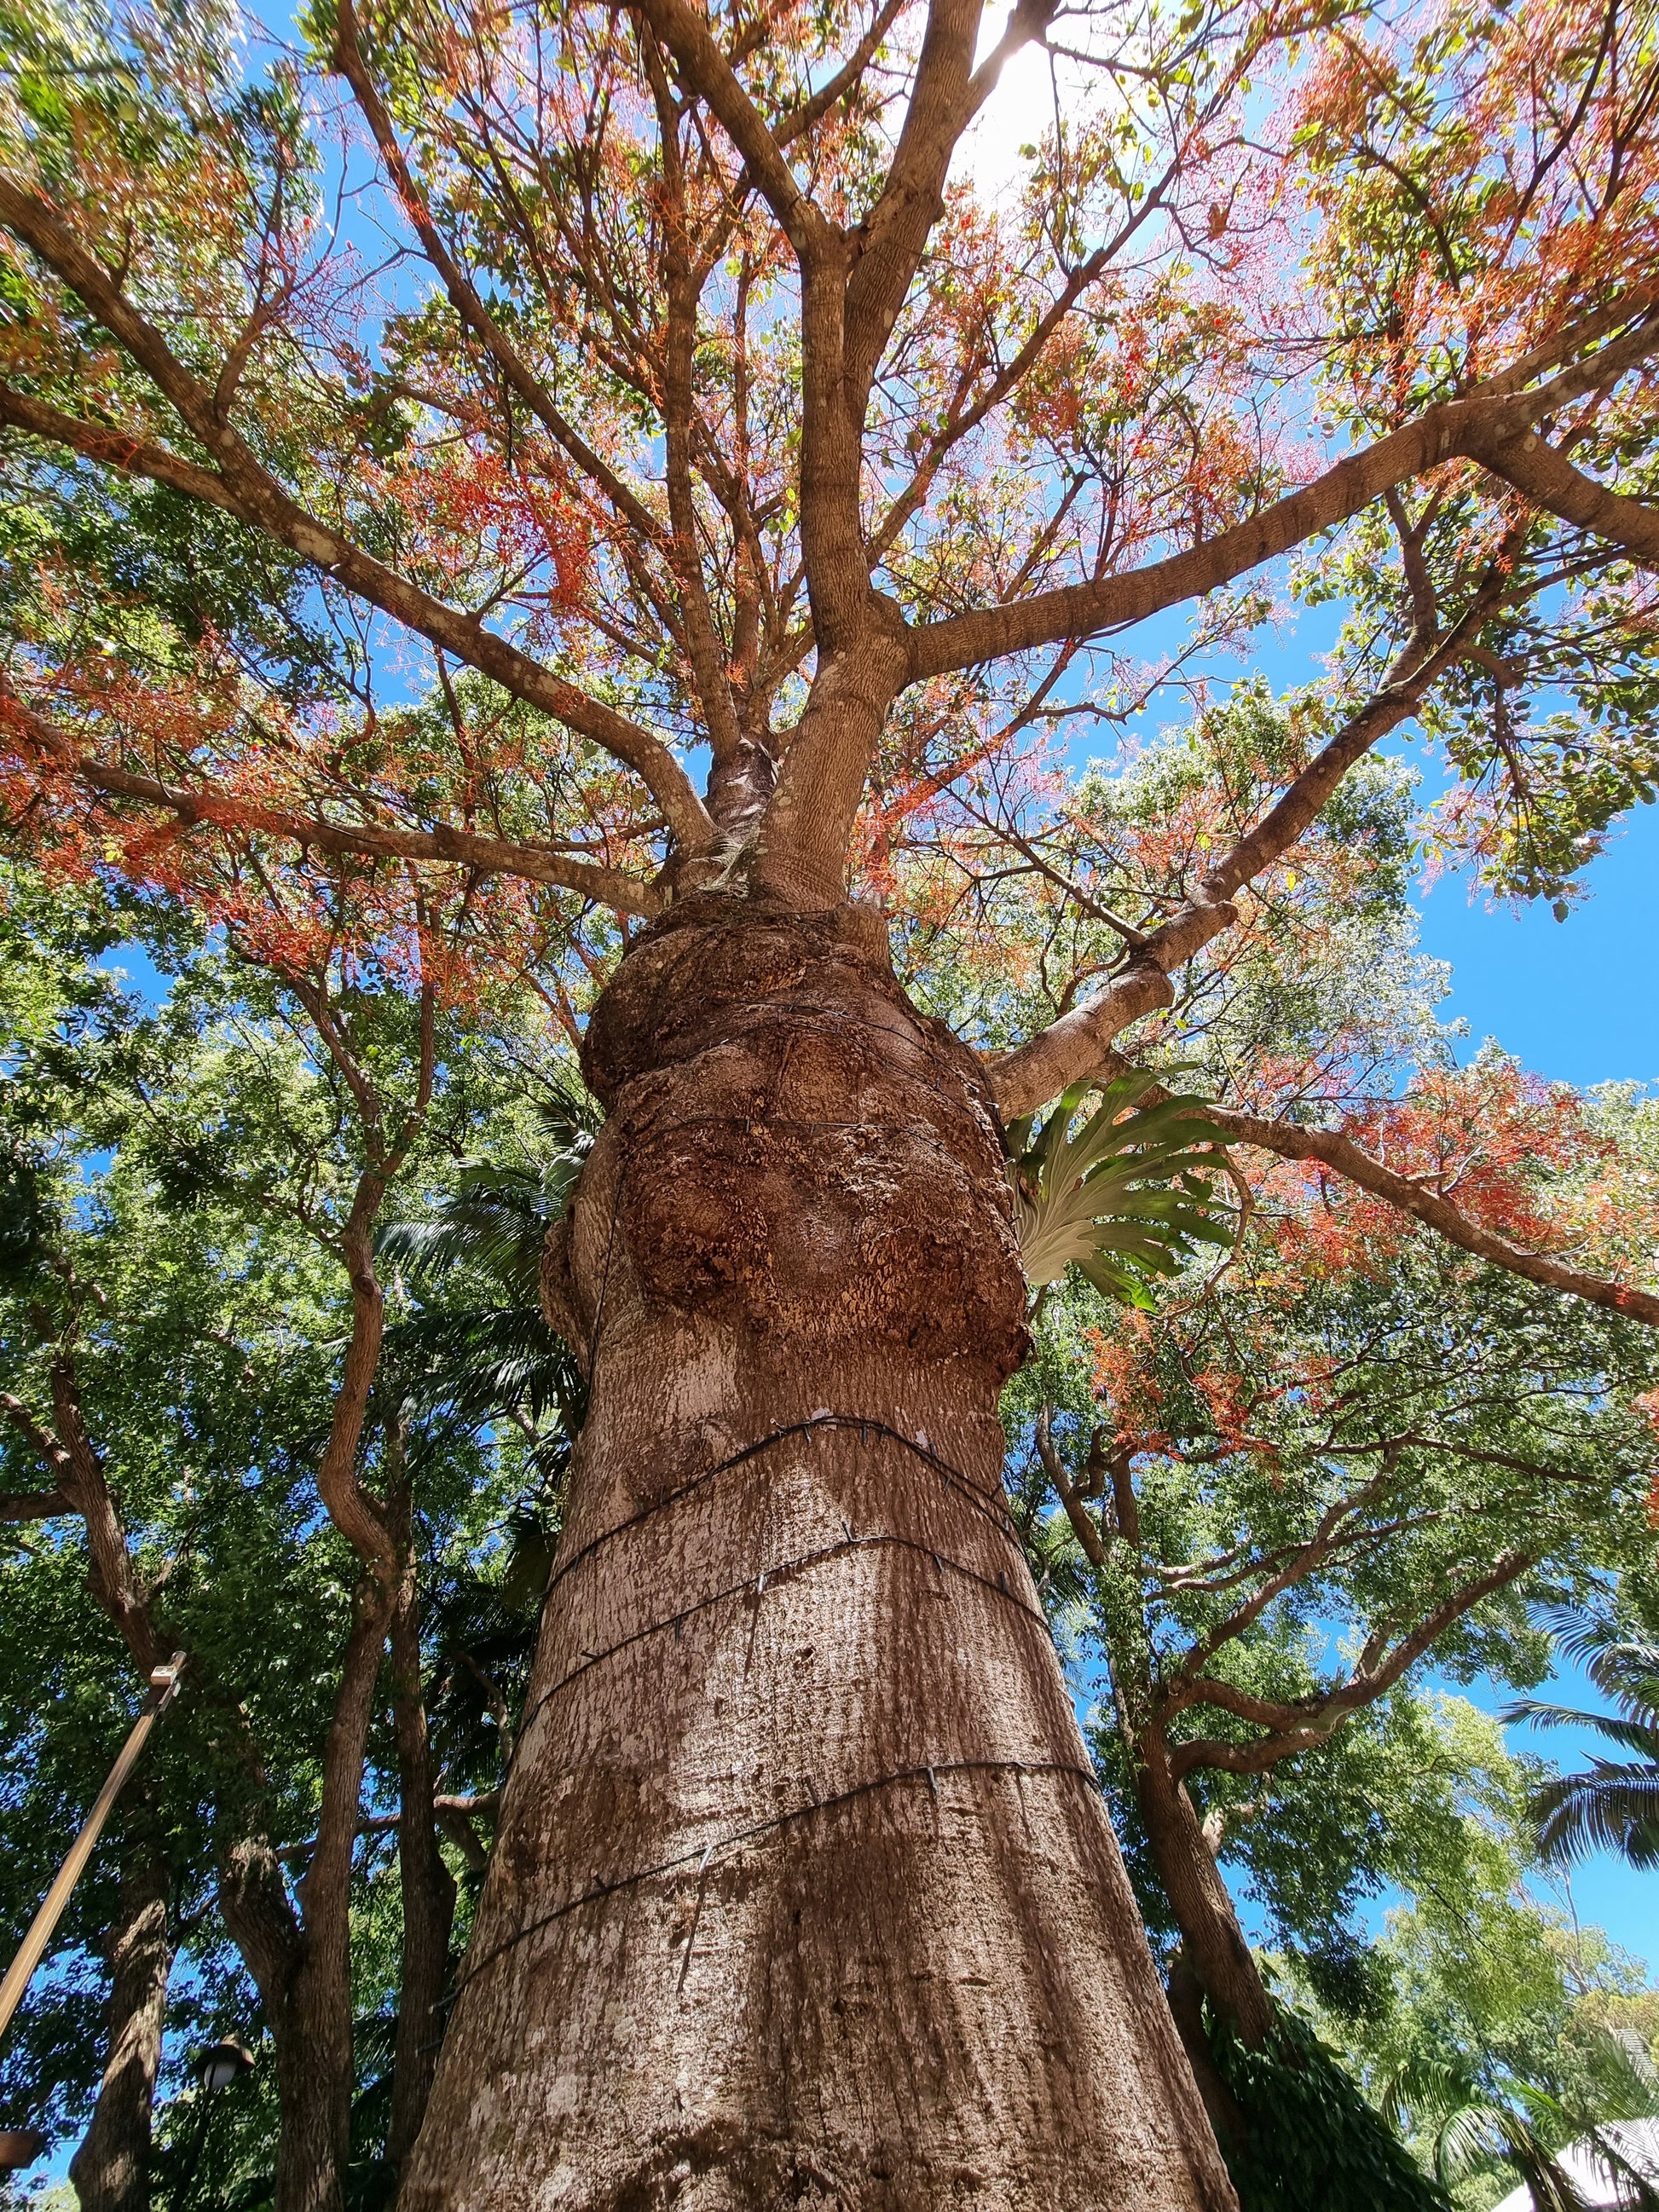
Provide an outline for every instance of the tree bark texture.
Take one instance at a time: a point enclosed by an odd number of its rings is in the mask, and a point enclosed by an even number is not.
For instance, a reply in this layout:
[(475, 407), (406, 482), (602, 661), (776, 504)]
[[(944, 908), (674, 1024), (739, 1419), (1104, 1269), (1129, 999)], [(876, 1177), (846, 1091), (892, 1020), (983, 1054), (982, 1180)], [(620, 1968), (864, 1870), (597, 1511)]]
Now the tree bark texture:
[(995, 1121), (977, 1063), (898, 989), (878, 918), (848, 907), (820, 915), (698, 895), (641, 937), (593, 1012), (584, 1066), (609, 1117), (548, 1260), (549, 1306), (587, 1357), (592, 1394), (494, 1856), (401, 2212), (834, 2207), (1222, 2211), (1234, 2202), (1164, 2001), (1000, 1485), (1000, 1386), (1024, 1353), (1024, 1301)]
[(257, 1985), (273, 2041), (279, 2112), (274, 2212), (342, 2212), (354, 2081), (349, 1936), (350, 1878), (367, 1741), (374, 1714), (380, 1658), (396, 1595), (365, 1572), (354, 1595), (354, 1619), (324, 1754), (318, 1838), (298, 1891), (301, 1910), (296, 1914), (275, 1854), (262, 1838), (247, 1838), (229, 1853), (219, 1890), (222, 1917)]
[(1232, 2019), (1243, 2041), (1254, 2049), (1265, 2042), (1273, 2025), (1270, 2002), (1229, 1893), (1183, 1782), (1170, 1775), (1163, 1741), (1154, 1732), (1141, 1741), (1136, 1790), (1152, 1856), (1181, 1932), (1183, 1959), (1217, 2009)]
[(403, 1926), (402, 1966), (386, 2158), (400, 2168), (418, 2134), (435, 2067), (456, 1889), (438, 1844), (434, 1814), (434, 1768), (422, 1693), (417, 1597), (412, 1565), (407, 1571), (390, 1628), (393, 1713), (399, 1768), (398, 1854)]
[(154, 2096), (161, 2055), (171, 1957), (167, 1925), (168, 1885), (165, 1863), (159, 1851), (137, 1850), (120, 1881), (117, 1918), (106, 1951), (112, 1978), (110, 2002), (108, 2055), (90, 2125), (70, 2163), (70, 2174), (83, 2212), (148, 2212)]

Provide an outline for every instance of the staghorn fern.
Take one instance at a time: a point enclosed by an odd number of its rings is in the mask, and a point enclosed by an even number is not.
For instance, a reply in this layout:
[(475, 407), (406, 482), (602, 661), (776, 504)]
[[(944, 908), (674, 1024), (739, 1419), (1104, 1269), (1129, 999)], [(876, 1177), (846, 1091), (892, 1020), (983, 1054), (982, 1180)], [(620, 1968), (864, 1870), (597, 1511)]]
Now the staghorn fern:
[[(1040, 1291), (1074, 1263), (1097, 1290), (1117, 1301), (1150, 1310), (1156, 1283), (1176, 1275), (1201, 1243), (1230, 1249), (1238, 1229), (1237, 1208), (1217, 1199), (1215, 1180), (1226, 1168), (1223, 1132), (1206, 1118), (1203, 1100), (1174, 1096), (1142, 1109), (1136, 1105), (1157, 1079), (1133, 1069), (1107, 1084), (1084, 1083), (1063, 1093), (1040, 1127), (1035, 1115), (1010, 1126), (1010, 1169), (1021, 1259), (1028, 1280)], [(1099, 1092), (1100, 1104), (1073, 1130), (1085, 1097)]]

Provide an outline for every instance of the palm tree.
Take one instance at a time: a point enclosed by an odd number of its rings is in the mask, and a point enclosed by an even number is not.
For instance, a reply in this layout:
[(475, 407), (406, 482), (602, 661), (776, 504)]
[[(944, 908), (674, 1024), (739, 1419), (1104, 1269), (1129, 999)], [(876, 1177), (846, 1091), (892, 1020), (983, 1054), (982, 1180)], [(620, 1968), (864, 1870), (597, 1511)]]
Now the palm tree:
[(1653, 2070), (1613, 2034), (1601, 2034), (1589, 2053), (1589, 2084), (1573, 2092), (1476, 2064), (1465, 2055), (1413, 2058), (1400, 2067), (1384, 2087), (1383, 2115), (1396, 2130), (1428, 2136), (1435, 2176), (1449, 2191), (1462, 2179), (1507, 2167), (1525, 2182), (1535, 2212), (1591, 2212), (1559, 2156), (1570, 2144), (1589, 2140), (1632, 2212), (1659, 2212), (1659, 2192), (1625, 2154), (1609, 2124), (1654, 2117), (1659, 2109)]
[(1531, 1805), (1542, 1854), (1564, 1864), (1601, 1847), (1615, 1850), (1637, 1868), (1659, 1866), (1659, 1638), (1648, 1632), (1620, 1638), (1610, 1625), (1559, 1611), (1548, 1617), (1562, 1652), (1583, 1663), (1595, 1685), (1622, 1710), (1614, 1715), (1598, 1714), (1539, 1700), (1522, 1700), (1509, 1709), (1504, 1717), (1542, 1727), (1579, 1726), (1592, 1730), (1610, 1744), (1638, 1755), (1633, 1759), (1595, 1759), (1584, 1768), (1552, 1779), (1535, 1792)]
[(481, 1278), (491, 1293), (480, 1299), (447, 1297), (386, 1332), (386, 1360), (407, 1395), (428, 1411), (441, 1410), (471, 1428), (504, 1416), (534, 1435), (547, 1411), (556, 1407), (560, 1419), (554, 1448), (566, 1454), (585, 1411), (585, 1389), (572, 1349), (546, 1324), (540, 1305), (540, 1262), (548, 1231), (562, 1214), (594, 1138), (596, 1116), (586, 1101), (556, 1085), (538, 1109), (551, 1144), (544, 1160), (528, 1165), (471, 1164), (462, 1170), (456, 1191), (428, 1221), (392, 1224), (380, 1236), (377, 1251), (410, 1287), (428, 1291)]

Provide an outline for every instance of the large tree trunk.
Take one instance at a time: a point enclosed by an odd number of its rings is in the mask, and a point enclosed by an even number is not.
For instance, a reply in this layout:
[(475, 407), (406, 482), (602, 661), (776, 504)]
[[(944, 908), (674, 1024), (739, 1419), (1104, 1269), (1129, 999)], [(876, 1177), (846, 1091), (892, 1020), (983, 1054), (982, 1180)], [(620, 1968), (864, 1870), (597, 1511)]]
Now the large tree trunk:
[(817, 916), (704, 896), (684, 902), (638, 943), (594, 1012), (585, 1066), (610, 1115), (550, 1263), (550, 1301), (589, 1353), (592, 1394), (501, 1828), (403, 2212), (728, 2207), (1226, 2208), (1233, 2201), (1155, 1974), (1042, 1613), (1001, 1498), (997, 1391), (1024, 1350), (1023, 1300), (994, 1117), (971, 1055), (909, 1006), (892, 977), (878, 918), (849, 908)]
[(70, 2163), (70, 2175), (83, 2212), (148, 2212), (154, 2094), (160, 2061), (171, 1958), (167, 1926), (167, 1877), (164, 1857), (157, 1849), (135, 1849), (120, 1881), (117, 1920), (106, 1951), (112, 1974), (108, 2056), (91, 2123)]
[(1150, 1731), (1138, 1747), (1137, 1791), (1152, 1855), (1181, 1932), (1182, 1959), (1200, 1980), (1212, 2006), (1233, 2021), (1243, 2040), (1254, 2049), (1265, 2043), (1273, 2026), (1270, 1999), (1239, 1923), (1233, 1901), (1183, 1783), (1170, 1773), (1166, 1746), (1156, 1731)]
[[(325, 2021), (321, 2042), (311, 2042), (313, 1985), (305, 1980), (306, 1936), (292, 1905), (276, 1854), (263, 1838), (244, 1840), (232, 1850), (218, 1890), (223, 1918), (260, 1993), (264, 2021), (271, 2034), (278, 2107), (276, 2201), (284, 2212), (338, 2212), (342, 2202), (340, 2171), (346, 2157), (351, 2081), (349, 2039), (343, 2060)], [(338, 2117), (343, 2103), (346, 2125)]]

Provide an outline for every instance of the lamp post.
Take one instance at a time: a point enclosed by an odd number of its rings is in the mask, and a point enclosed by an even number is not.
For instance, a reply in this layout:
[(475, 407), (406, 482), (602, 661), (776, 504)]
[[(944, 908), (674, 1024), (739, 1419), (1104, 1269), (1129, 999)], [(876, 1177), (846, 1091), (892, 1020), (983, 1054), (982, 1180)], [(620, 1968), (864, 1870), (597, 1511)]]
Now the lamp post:
[(155, 1721), (176, 1692), (185, 1656), (178, 1652), (171, 1662), (151, 1671), (149, 1695), (97, 1800), (70, 1849), (0, 1986), (0, 2036), (3, 2033), (48, 1945), (60, 1915)]
[(224, 2039), (198, 2054), (193, 2068), (199, 2087), (198, 2112), (185, 2170), (174, 2199), (176, 2212), (185, 2212), (205, 2142), (214, 2098), (255, 2064), (252, 2053), (234, 2040)]

